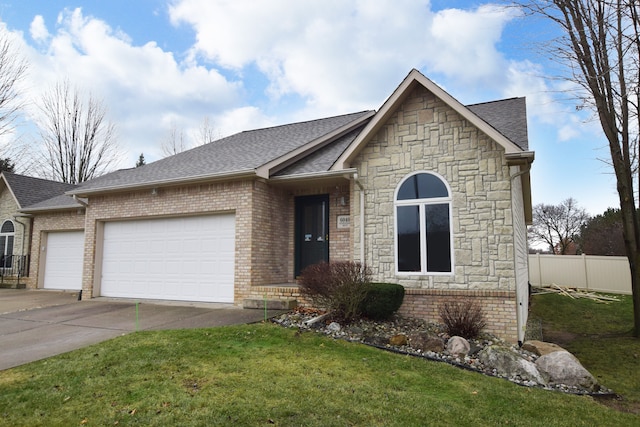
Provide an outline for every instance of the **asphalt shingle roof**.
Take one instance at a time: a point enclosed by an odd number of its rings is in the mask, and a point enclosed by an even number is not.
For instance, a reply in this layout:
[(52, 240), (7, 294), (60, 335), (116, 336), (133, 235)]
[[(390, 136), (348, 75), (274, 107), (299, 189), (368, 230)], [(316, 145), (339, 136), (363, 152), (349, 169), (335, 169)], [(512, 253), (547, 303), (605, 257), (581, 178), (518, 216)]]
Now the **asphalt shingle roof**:
[(243, 132), (224, 138), (137, 168), (120, 170), (86, 182), (81, 185), (77, 192), (115, 187), (143, 185), (148, 183), (163, 182), (213, 175), (253, 170), (285, 155), (302, 146), (353, 122), (370, 113), (369, 111), (355, 113), (315, 120)]
[(361, 126), (344, 135), (333, 142), (300, 160), (287, 167), (275, 174), (275, 176), (295, 175), (298, 174), (320, 172), (328, 171), (345, 149), (349, 146), (362, 130), (366, 123)]
[(526, 105), (525, 98), (512, 98), (508, 99), (482, 103), (467, 106), (467, 108), (494, 128), (526, 152), (528, 149), (528, 140), (526, 110)]
[(74, 197), (68, 195), (62, 194), (25, 207), (21, 210), (25, 212), (40, 211), (81, 208), (85, 207), (72, 198)]
[[(83, 183), (70, 193), (80, 194), (107, 189), (134, 187), (214, 176), (254, 171), (260, 167), (282, 157), (311, 142), (319, 139), (342, 127), (362, 119), (366, 115), (371, 115), (370, 110), (356, 113), (242, 132), (140, 167), (120, 170)], [(467, 108), (513, 142), (525, 152), (528, 148), (525, 98), (512, 98), (467, 106)], [(360, 126), (325, 146), (277, 172), (276, 176), (292, 175), (328, 171), (338, 158), (365, 127)], [(49, 202), (54, 203), (64, 202), (63, 198)]]
[[(42, 202), (55, 196), (61, 195), (77, 187), (76, 185), (43, 179), (6, 172), (2, 173), (16, 198), (20, 207), (22, 208)], [(64, 196), (70, 199), (70, 197)]]

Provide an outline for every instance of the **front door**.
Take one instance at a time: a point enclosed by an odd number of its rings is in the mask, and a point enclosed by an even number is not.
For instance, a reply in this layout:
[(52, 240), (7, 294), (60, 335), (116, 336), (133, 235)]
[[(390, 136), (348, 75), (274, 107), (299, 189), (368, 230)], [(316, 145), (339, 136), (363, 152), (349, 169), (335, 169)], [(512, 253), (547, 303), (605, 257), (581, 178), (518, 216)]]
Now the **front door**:
[(304, 196), (295, 198), (295, 228), (296, 232), (295, 239), (295, 273), (296, 277), (300, 275), (301, 271), (306, 267), (323, 261), (328, 262), (329, 258), (329, 195), (320, 195), (318, 196)]

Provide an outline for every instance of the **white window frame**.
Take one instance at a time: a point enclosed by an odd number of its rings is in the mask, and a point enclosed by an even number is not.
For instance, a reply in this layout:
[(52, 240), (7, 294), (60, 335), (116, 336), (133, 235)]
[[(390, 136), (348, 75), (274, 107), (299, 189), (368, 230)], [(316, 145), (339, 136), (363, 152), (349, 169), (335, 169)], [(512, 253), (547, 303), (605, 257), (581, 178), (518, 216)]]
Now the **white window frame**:
[[(15, 231), (16, 229), (14, 221), (8, 219), (3, 221), (0, 225), (0, 239), (4, 240), (4, 251), (0, 255), (0, 257), (8, 256), (12, 256), (15, 249), (15, 243), (16, 245), (15, 236)], [(6, 223), (10, 223), (13, 228), (13, 232), (1, 232), (2, 229)], [(8, 244), (9, 237), (13, 237), (12, 242), (11, 249), (11, 253), (7, 253)], [(6, 268), (8, 269), (12, 268), (13, 264), (13, 257)], [(5, 268), (5, 263), (0, 263), (0, 268)]]
[[(447, 181), (440, 175), (434, 172), (422, 170), (411, 173), (404, 177), (397, 186), (394, 193), (394, 246), (395, 268), (396, 275), (407, 276), (453, 276), (455, 269), (454, 251), (453, 242), (453, 209), (452, 204), (451, 189)], [(450, 260), (450, 272), (443, 272), (427, 271), (427, 262), (428, 258), (427, 249), (427, 234), (425, 224), (426, 216), (425, 205), (447, 204), (449, 213)], [(402, 206), (418, 206), (419, 210), (420, 238), (420, 259), (421, 271), (399, 271), (398, 243), (398, 207)], [(421, 174), (426, 174), (435, 176), (445, 185), (448, 195), (447, 197), (441, 197), (401, 200), (397, 199), (399, 191), (403, 184), (412, 177)]]

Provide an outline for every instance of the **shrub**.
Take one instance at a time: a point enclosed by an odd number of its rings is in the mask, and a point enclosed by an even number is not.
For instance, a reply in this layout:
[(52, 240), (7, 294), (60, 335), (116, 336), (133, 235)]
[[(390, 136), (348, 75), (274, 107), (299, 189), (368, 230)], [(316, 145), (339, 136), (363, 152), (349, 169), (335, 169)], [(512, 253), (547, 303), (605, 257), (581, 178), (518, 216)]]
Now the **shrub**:
[(301, 294), (311, 300), (317, 307), (329, 310), (334, 319), (348, 322), (360, 316), (360, 307), (370, 285), (370, 271), (360, 263), (352, 262), (338, 262), (326, 263), (322, 262), (305, 268), (301, 273), (299, 284)]
[(385, 283), (372, 283), (369, 288), (366, 294), (361, 307), (362, 314), (372, 319), (379, 320), (384, 320), (388, 318), (399, 309), (403, 301), (405, 290), (403, 286), (397, 284)]
[(466, 338), (474, 338), (478, 336), (481, 331), (486, 325), (484, 314), (480, 306), (476, 301), (470, 300), (457, 301), (447, 302), (442, 305), (440, 309), (440, 317), (447, 333), (451, 336), (460, 336)]

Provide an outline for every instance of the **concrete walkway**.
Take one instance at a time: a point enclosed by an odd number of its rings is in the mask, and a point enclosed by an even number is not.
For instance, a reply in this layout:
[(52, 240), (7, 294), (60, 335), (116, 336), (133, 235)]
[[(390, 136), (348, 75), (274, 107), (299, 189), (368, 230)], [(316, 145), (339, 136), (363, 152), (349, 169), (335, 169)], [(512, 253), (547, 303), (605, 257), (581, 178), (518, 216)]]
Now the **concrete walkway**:
[[(35, 290), (0, 289), (0, 370), (42, 359), (97, 343), (138, 330), (151, 330), (201, 328), (258, 322), (265, 318), (264, 310), (247, 310), (228, 304), (204, 303), (189, 303), (143, 300), (139, 302), (127, 300), (99, 298), (77, 302), (77, 292), (62, 292)], [(282, 311), (268, 310), (267, 317), (275, 316)]]

